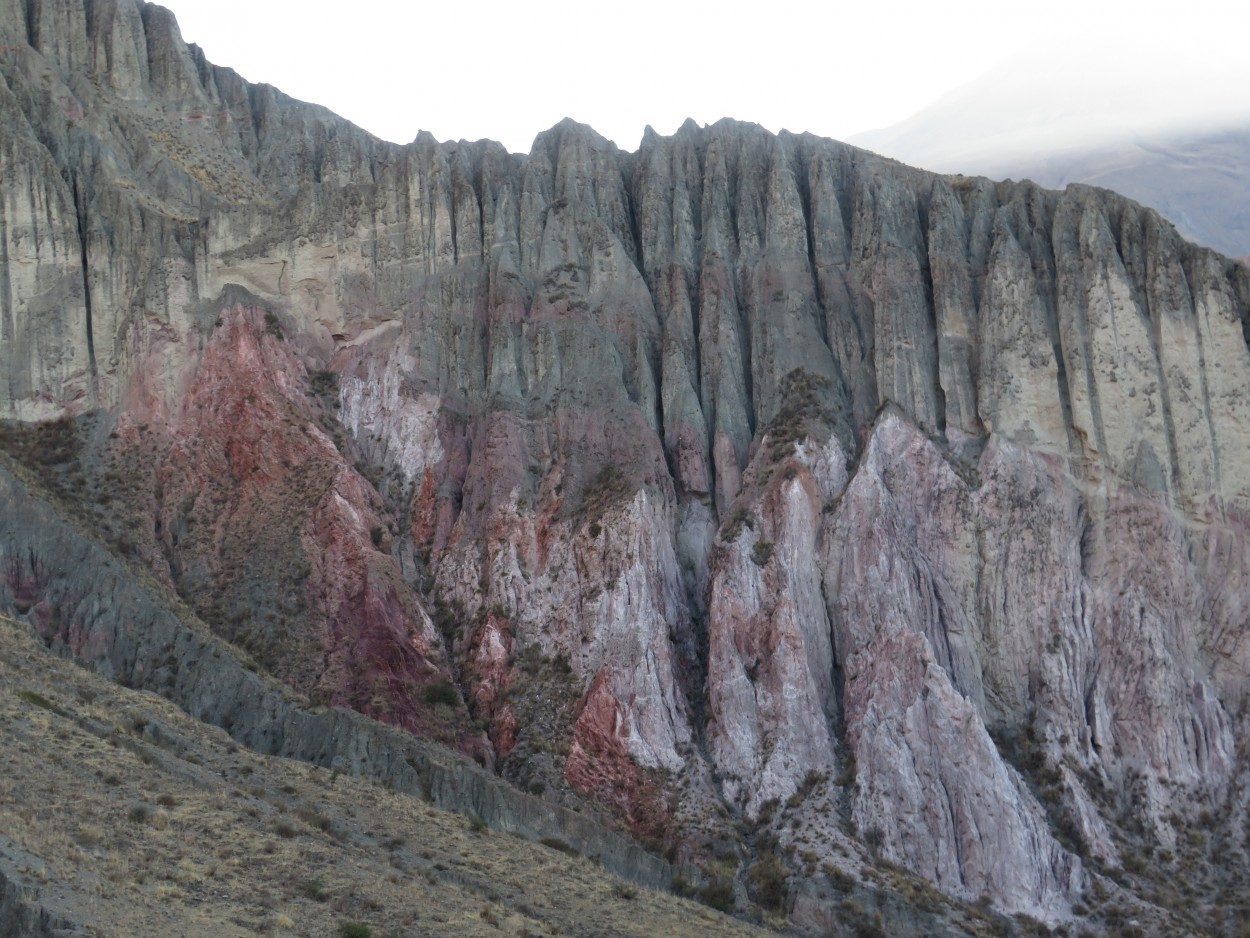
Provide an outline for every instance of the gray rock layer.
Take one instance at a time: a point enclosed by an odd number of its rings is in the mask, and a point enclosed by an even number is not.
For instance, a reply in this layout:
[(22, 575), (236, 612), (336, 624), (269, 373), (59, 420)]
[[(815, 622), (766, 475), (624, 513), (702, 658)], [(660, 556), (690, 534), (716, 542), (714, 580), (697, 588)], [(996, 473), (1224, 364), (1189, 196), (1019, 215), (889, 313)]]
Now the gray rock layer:
[(72, 933), (73, 927), (62, 918), (30, 901), (21, 885), (0, 870), (0, 938), (58, 938)]

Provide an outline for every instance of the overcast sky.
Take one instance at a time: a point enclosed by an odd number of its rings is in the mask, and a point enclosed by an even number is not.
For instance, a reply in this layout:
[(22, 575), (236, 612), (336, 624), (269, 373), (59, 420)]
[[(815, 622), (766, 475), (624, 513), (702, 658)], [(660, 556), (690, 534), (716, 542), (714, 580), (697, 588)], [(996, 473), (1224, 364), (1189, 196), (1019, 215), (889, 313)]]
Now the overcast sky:
[(295, 97), (323, 104), (384, 139), (407, 143), (423, 128), (441, 140), (494, 138), (515, 152), (527, 152), (535, 135), (567, 116), (589, 124), (627, 150), (636, 148), (646, 125), (671, 134), (687, 116), (706, 124), (726, 116), (840, 139), (901, 121), (952, 89), (1031, 49), (1031, 61), (1053, 62), (1055, 71), (1125, 76), (1167, 73), (1246, 94), (1249, 56), (1243, 48), (1250, 25), (1250, 5), (1196, 0), (1113, 2), (1056, 0), (1043, 4), (979, 0), (826, 0), (822, 1), (638, 0), (614, 4), (571, 0), (401, 2), (390, 0), (169, 0), (186, 40), (201, 45), (212, 62), (233, 67), (250, 81), (271, 83)]

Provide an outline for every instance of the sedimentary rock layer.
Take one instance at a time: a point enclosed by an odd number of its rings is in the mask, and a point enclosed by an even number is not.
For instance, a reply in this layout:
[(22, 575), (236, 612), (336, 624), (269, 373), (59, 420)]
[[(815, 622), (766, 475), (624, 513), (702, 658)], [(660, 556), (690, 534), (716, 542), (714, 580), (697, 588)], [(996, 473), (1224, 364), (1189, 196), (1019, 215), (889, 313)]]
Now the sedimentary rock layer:
[[(632, 154), (569, 121), (539, 135), (527, 156), (489, 142), (385, 144), (330, 114), (207, 63), (163, 10), (124, 1), (12, 0), (0, 9), (0, 411), (23, 422), (96, 414), (83, 465), (128, 465), (137, 551), (220, 632), (297, 689), (453, 743), (553, 801), (581, 791), (643, 836), (694, 862), (723, 827), (708, 811), (771, 821), (782, 844), (832, 857), (833, 844), (865, 844), (955, 894), (1050, 919), (1064, 917), (1088, 883), (1088, 863), (1117, 864), (1124, 815), (1165, 845), (1201, 810), (1228, 818), (1245, 805), (1250, 573), (1250, 271), (1182, 240), (1160, 216), (1110, 192), (930, 175), (835, 142), (729, 122), (646, 137)], [(13, 576), (0, 598), (34, 609), (39, 589)], [(1245, 829), (1233, 827), (1229, 849), (1244, 864)]]

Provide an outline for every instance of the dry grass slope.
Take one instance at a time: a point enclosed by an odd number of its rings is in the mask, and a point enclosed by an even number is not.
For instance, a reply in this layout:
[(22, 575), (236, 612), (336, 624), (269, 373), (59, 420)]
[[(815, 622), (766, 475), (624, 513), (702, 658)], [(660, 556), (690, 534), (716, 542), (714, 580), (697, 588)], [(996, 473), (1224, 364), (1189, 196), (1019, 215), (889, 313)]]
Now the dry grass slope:
[(0, 617), (0, 750), (6, 753), (0, 783), (0, 871), (28, 900), (80, 925), (85, 935), (305, 936), (470, 935), (748, 935), (762, 932), (694, 903), (614, 879), (588, 860), (504, 834), (368, 782), (289, 760), (261, 756), (237, 746), (223, 731), (200, 723), (159, 697), (122, 688), (49, 653), (14, 620)]

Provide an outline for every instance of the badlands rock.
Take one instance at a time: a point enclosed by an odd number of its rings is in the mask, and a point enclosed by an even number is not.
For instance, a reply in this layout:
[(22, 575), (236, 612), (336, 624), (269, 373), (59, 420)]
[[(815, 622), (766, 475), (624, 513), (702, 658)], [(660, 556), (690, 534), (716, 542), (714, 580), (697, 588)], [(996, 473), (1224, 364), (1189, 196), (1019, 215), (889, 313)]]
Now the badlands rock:
[[(102, 490), (135, 555), (223, 635), (292, 687), (462, 747), (547, 799), (605, 811), (682, 860), (707, 867), (716, 841), (756, 824), (787, 838), (802, 818), (826, 832), (810, 849), (822, 863), (879, 854), (958, 896), (1057, 921), (1134, 845), (1175, 852), (1196, 818), (1214, 818), (1232, 870), (1245, 870), (1246, 759), (1250, 581), (1250, 271), (1182, 240), (1155, 214), (1109, 192), (929, 175), (832, 141), (729, 122), (645, 137), (634, 154), (567, 120), (539, 136), (525, 157), (488, 142), (385, 144), (332, 115), (206, 62), (165, 11), (128, 0), (0, 3), (0, 412), (13, 421), (79, 420), (81, 490), (64, 470), (67, 498)], [(27, 616), (39, 605), (39, 576), (17, 563), (0, 598)]]

